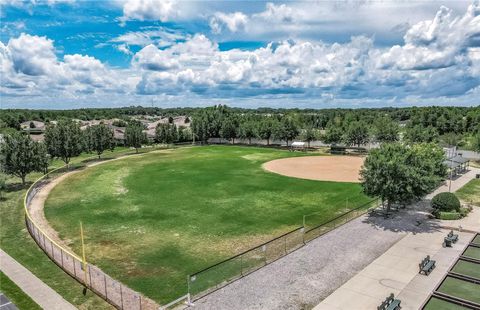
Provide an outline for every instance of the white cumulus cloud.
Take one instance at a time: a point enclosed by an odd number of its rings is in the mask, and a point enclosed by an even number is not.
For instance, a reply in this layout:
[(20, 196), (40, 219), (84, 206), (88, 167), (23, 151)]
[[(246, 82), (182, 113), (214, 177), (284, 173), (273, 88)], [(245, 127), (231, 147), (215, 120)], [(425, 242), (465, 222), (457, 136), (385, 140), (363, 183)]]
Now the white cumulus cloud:
[(220, 12), (216, 12), (210, 20), (210, 25), (212, 32), (217, 34), (222, 32), (223, 29), (226, 28), (231, 32), (236, 32), (244, 29), (248, 21), (248, 17), (241, 12), (236, 12), (228, 14)]
[(123, 5), (123, 15), (120, 20), (124, 22), (130, 20), (138, 20), (142, 21), (149, 20), (157, 20), (165, 22), (176, 16), (178, 12), (177, 9), (177, 2), (174, 0), (127, 0)]

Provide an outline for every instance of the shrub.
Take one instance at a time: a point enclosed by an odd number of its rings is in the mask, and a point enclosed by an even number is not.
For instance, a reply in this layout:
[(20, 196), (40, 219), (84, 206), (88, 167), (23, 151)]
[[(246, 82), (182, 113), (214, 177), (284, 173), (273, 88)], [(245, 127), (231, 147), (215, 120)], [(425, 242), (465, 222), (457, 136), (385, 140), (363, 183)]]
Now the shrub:
[(467, 207), (463, 207), (460, 209), (460, 213), (462, 216), (463, 217), (467, 216), (469, 212), (470, 212), (474, 209), (470, 206), (465, 206)]
[(434, 210), (434, 213), (443, 212), (450, 212), (454, 211), (459, 212), (461, 207), (459, 199), (452, 193), (446, 192), (442, 193), (440, 193), (433, 197), (432, 202), (431, 200), (431, 205)]
[(457, 220), (463, 217), (461, 213), (457, 212), (442, 212), (440, 211), (436, 217), (442, 220)]

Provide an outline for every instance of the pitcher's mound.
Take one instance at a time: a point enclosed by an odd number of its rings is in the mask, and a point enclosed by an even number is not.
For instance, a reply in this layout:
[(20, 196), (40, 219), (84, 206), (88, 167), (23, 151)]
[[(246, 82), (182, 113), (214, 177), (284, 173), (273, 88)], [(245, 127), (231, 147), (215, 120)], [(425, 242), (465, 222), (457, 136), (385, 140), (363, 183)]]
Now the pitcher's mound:
[(275, 160), (263, 164), (263, 168), (271, 172), (287, 176), (305, 179), (342, 182), (360, 182), (360, 177), (359, 173), (364, 161), (364, 157), (348, 156), (308, 156), (304, 157), (294, 157)]

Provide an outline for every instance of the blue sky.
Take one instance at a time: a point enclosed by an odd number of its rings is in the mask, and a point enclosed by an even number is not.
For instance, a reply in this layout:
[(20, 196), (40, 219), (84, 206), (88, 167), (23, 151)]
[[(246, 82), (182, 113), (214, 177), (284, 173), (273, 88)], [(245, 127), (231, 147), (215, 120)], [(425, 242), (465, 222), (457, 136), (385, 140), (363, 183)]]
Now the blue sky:
[(1, 108), (51, 108), (114, 107), (134, 105), (175, 106), (207, 106), (220, 103), (248, 107), (268, 106), (279, 107), (362, 107), (428, 105), (479, 105), (480, 91), (480, 9), (478, 1), (241, 1), (123, 0), (119, 1), (34, 0), (0, 0), (1, 16), (0, 37)]

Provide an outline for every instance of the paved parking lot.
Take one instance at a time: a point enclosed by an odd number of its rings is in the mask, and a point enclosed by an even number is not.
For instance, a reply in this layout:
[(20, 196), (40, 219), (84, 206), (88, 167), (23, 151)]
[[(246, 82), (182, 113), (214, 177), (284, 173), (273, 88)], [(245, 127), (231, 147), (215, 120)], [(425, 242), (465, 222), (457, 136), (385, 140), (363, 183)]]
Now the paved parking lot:
[(17, 310), (18, 308), (11, 302), (10, 301), (1, 291), (0, 294), (0, 310)]

